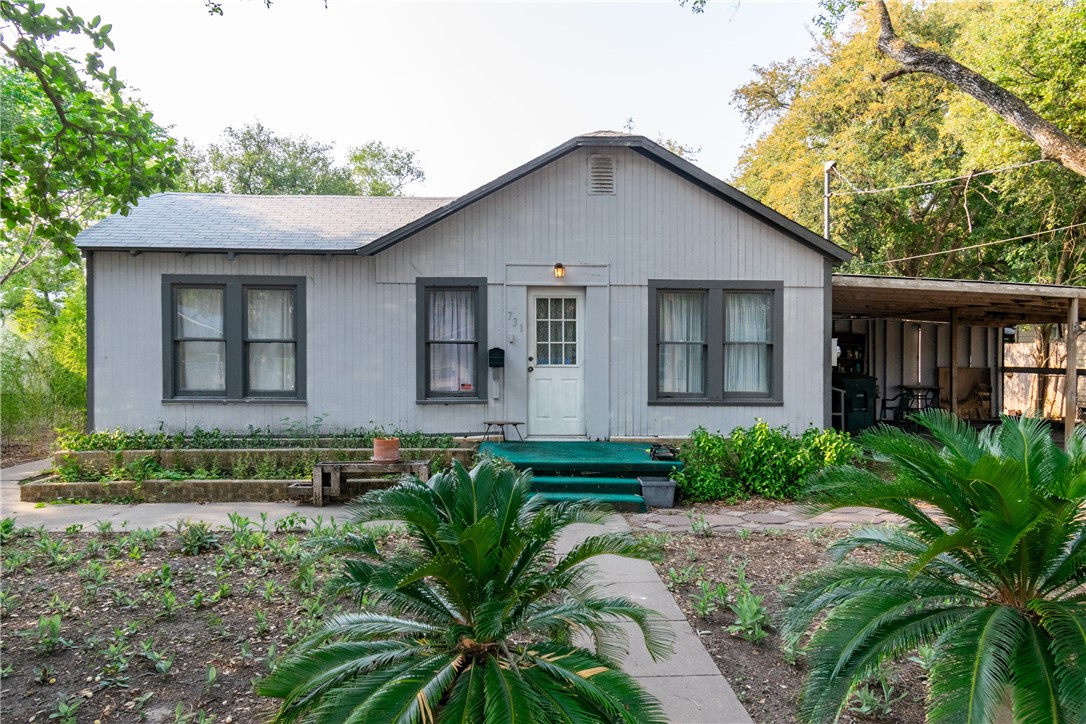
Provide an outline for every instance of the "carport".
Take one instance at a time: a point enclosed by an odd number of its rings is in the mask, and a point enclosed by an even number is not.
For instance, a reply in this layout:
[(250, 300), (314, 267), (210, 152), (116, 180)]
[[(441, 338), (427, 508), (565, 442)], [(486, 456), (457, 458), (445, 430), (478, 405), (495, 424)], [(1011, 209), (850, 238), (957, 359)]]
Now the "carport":
[[(940, 404), (955, 413), (985, 415), (984, 378), (988, 378), (987, 416), (996, 418), (1002, 408), (1003, 350), (1003, 329), (1023, 324), (1066, 324), (1067, 358), (1063, 371), (1040, 368), (1016, 368), (1012, 370), (1042, 374), (1062, 374), (1066, 383), (1065, 434), (1070, 435), (1079, 411), (1077, 379), (1086, 372), (1079, 368), (1075, 345), (1081, 321), (1086, 320), (1086, 288), (1054, 285), (854, 275), (841, 275), (832, 278), (832, 330), (841, 354), (836, 365), (834, 388), (842, 377), (865, 375), (877, 379), (877, 394), (884, 402), (906, 390), (937, 390)], [(966, 399), (978, 409), (961, 410), (963, 387), (971, 383)], [(968, 394), (980, 395), (975, 403)]]

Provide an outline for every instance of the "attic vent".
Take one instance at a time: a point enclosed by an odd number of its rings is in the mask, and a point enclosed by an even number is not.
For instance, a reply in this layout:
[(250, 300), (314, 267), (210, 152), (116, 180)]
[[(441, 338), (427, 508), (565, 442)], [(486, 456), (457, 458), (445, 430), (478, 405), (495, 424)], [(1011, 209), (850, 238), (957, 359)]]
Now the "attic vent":
[(613, 156), (605, 155), (589, 155), (588, 163), (589, 195), (615, 195), (615, 160)]

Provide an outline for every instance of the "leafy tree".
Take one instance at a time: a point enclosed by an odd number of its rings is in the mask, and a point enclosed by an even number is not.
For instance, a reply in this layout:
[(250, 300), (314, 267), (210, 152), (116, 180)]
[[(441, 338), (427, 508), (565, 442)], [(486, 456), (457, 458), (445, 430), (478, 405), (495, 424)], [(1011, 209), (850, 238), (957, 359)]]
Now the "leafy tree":
[[(345, 556), (338, 584), (366, 608), (334, 618), (303, 643), (257, 688), (261, 694), (284, 699), (277, 721), (348, 722), (383, 721), (412, 722), (663, 722), (660, 705), (616, 665), (626, 641), (616, 621), (626, 618), (639, 626), (654, 659), (666, 654), (669, 645), (656, 614), (624, 598), (600, 598), (588, 560), (604, 554), (643, 557), (643, 545), (621, 533), (589, 537), (559, 560), (553, 551), (557, 535), (574, 523), (600, 521), (602, 512), (584, 501), (550, 506), (530, 492), (530, 473), (517, 474), (488, 460), (468, 473), (459, 464), (425, 484), (411, 479), (392, 489), (368, 493), (351, 509), (356, 523), (395, 519), (406, 524), (410, 545), (386, 556), (368, 536), (352, 536), (332, 548)], [(591, 635), (596, 654), (570, 643), (577, 631)]]
[[(876, 7), (863, 8), (848, 31), (820, 40), (812, 58), (794, 59), (755, 69), (756, 79), (737, 90), (732, 98), (752, 131), (761, 133), (741, 157), (735, 183), (749, 193), (813, 229), (822, 229), (822, 168), (827, 161), (837, 161), (833, 200), (834, 238), (858, 254), (851, 271), (1068, 283), (1086, 280), (1086, 227), (1046, 232), (1086, 221), (1086, 181), (1056, 164), (1035, 164), (995, 174), (970, 175), (976, 172), (1037, 161), (1035, 146), (977, 102), (929, 74), (916, 74), (889, 84), (880, 79), (897, 66), (875, 48), (880, 30)], [(1086, 134), (1086, 83), (1080, 71), (1086, 46), (1086, 5), (1043, 1), (1032, 4), (1028, 20), (1011, 4), (980, 2), (902, 6), (897, 22), (902, 30), (930, 45), (946, 48), (1027, 100), (1041, 113), (1072, 132)], [(901, 187), (881, 194), (855, 191)], [(936, 179), (954, 179), (946, 183), (913, 186)]]
[[(1086, 430), (1079, 428), (1063, 453), (1054, 443), (1046, 424), (1035, 418), (1003, 418), (1000, 426), (980, 432), (944, 411), (932, 410), (914, 417), (935, 442), (885, 426), (861, 435), (860, 443), (889, 462), (886, 476), (855, 467), (830, 468), (809, 480), (809, 511), (817, 513), (849, 506), (873, 507), (900, 515), (906, 522), (904, 527), (869, 527), (854, 532), (829, 549), (839, 564), (804, 576), (790, 595), (781, 635), (795, 645), (814, 627), (807, 649), (809, 673), (801, 693), (800, 714), (809, 722), (831, 721), (842, 712), (854, 687), (890, 660), (899, 660), (922, 644), (936, 650), (928, 676), (927, 722), (992, 722), (1009, 700), (1016, 723), (1082, 721), (1086, 714), (1086, 516)], [(839, 562), (857, 548), (871, 548), (886, 554), (880, 566)]]
[(425, 173), (417, 163), (416, 152), (402, 147), (389, 147), (379, 141), (371, 141), (351, 150), (349, 160), (350, 171), (358, 193), (369, 196), (400, 196), (404, 186), (410, 183), (425, 181)]
[(228, 127), (224, 130), (221, 141), (208, 147), (205, 158), (189, 144), (185, 150), (195, 156), (189, 163), (184, 182), (189, 190), (249, 194), (318, 194), (341, 195), (352, 194), (354, 189), (347, 171), (336, 167), (331, 146), (304, 136), (279, 136), (258, 121), (238, 128)]
[[(0, 243), (0, 285), (55, 248), (71, 261), (78, 259), (73, 239), (87, 222), (107, 213), (125, 212), (142, 197), (171, 186), (180, 168), (170, 139), (141, 103), (126, 98), (115, 68), (105, 69), (99, 51), (113, 46), (109, 36), (110, 26), (96, 17), (88, 22), (65, 8), (49, 15), (42, 4), (29, 1), (0, 0), (0, 77), (3, 93), (3, 124), (0, 133), (0, 207), (4, 220)], [(59, 48), (76, 37), (89, 41), (94, 49), (82, 64)]]
[(182, 154), (186, 159), (185, 170), (180, 181), (181, 188), (188, 191), (243, 194), (300, 194), (392, 196), (401, 194), (405, 185), (425, 179), (425, 174), (417, 164), (415, 152), (401, 147), (389, 147), (376, 140), (350, 150), (348, 166), (337, 166), (333, 153), (333, 146), (304, 136), (280, 136), (259, 122), (238, 127), (226, 127), (220, 141), (203, 150), (186, 140), (181, 143)]
[[(63, 265), (64, 269), (76, 271), (76, 280), (63, 291), (45, 298), (31, 287), (23, 288), (21, 299), (16, 302), (14, 289), (8, 290), (3, 301), (11, 307), (6, 310), (4, 334), (0, 336), (0, 417), (3, 421), (5, 438), (18, 438), (33, 443), (41, 442), (47, 431), (55, 427), (78, 427), (82, 425), (86, 404), (86, 298), (83, 277), (78, 267)], [(18, 276), (23, 277), (38, 270), (33, 268)]]
[[(873, 6), (878, 15), (880, 29), (877, 46), (882, 52), (899, 63), (899, 67), (883, 76), (884, 81), (912, 73), (927, 73), (952, 84), (977, 100), (1027, 136), (1040, 148), (1043, 157), (1054, 160), (1081, 176), (1086, 177), (1086, 143), (1067, 133), (1038, 113), (1019, 97), (1002, 86), (945, 55), (933, 50), (917, 46), (902, 39), (895, 32), (884, 0), (875, 0)], [(1075, 3), (1064, 3), (1064, 7), (1071, 7)]]

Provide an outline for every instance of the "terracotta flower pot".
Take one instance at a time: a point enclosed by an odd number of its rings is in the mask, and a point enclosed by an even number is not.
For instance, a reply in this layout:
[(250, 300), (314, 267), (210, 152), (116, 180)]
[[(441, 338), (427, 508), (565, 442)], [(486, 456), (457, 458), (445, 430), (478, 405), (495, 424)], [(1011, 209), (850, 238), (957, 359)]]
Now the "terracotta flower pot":
[(400, 440), (395, 438), (374, 438), (373, 443), (373, 460), (379, 462), (394, 462), (400, 460), (399, 446)]

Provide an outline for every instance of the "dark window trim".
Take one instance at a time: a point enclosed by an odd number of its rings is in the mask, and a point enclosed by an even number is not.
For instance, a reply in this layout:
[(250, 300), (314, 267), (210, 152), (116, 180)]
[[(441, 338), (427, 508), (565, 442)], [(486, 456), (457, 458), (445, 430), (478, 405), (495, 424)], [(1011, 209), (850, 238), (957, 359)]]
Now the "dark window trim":
[[(417, 402), (421, 404), (444, 403), (485, 403), (487, 398), (487, 279), (483, 277), (418, 277), (416, 281), (416, 388)], [(469, 394), (447, 393), (434, 393), (429, 390), (428, 320), (427, 293), (431, 290), (475, 291), (476, 362), (474, 390)]]
[[(174, 402), (247, 402), (252, 401), (293, 403), (304, 402), (306, 398), (306, 278), (290, 276), (209, 275), (166, 274), (162, 276), (162, 324), (163, 400)], [(224, 338), (226, 342), (226, 393), (215, 391), (182, 391), (178, 389), (175, 359), (175, 314), (177, 290), (185, 288), (223, 288), (224, 320)], [(295, 323), (295, 390), (291, 392), (253, 392), (248, 390), (246, 355), (246, 336), (245, 291), (251, 289), (290, 289), (294, 295)]]
[[(648, 334), (647, 342), (649, 405), (696, 405), (775, 406), (783, 404), (783, 282), (767, 280), (731, 281), (686, 280), (655, 280), (649, 279)], [(705, 395), (677, 394), (660, 394), (659, 389), (659, 323), (658, 294), (663, 291), (703, 291), (706, 295), (706, 367)], [(770, 364), (770, 391), (766, 394), (731, 392), (723, 390), (725, 294), (743, 292), (768, 292), (771, 296), (771, 310), (772, 330)]]

